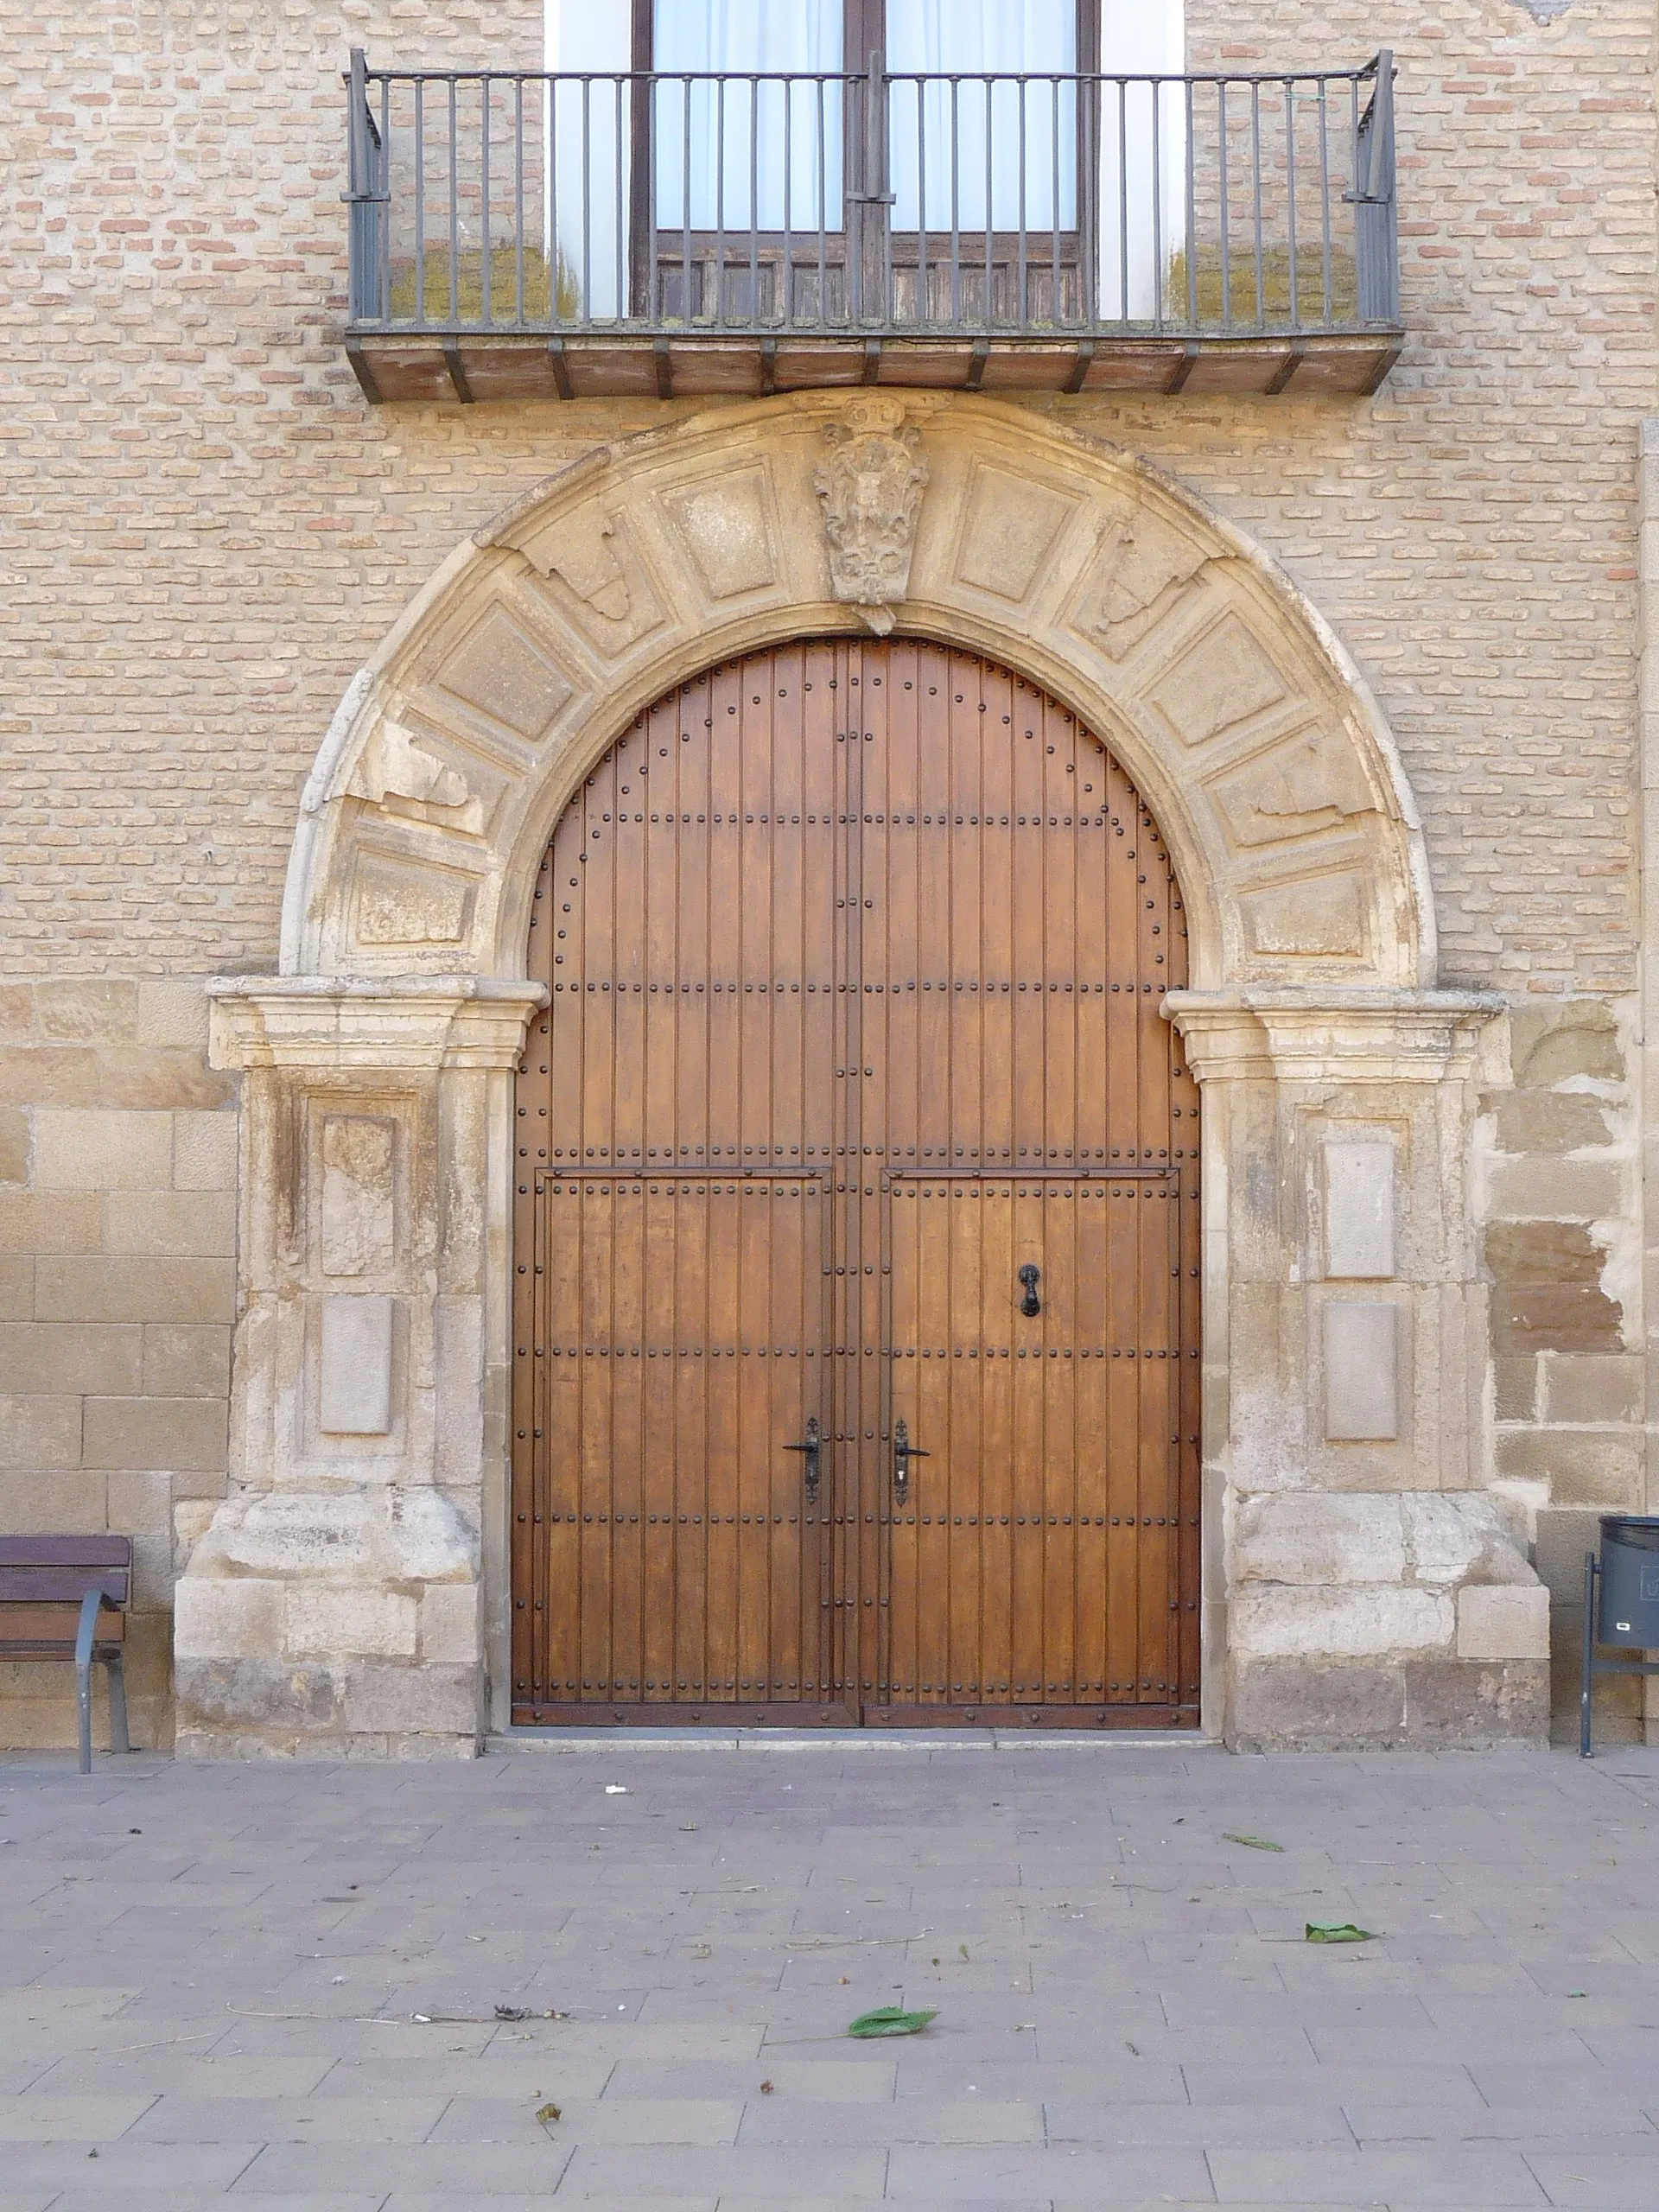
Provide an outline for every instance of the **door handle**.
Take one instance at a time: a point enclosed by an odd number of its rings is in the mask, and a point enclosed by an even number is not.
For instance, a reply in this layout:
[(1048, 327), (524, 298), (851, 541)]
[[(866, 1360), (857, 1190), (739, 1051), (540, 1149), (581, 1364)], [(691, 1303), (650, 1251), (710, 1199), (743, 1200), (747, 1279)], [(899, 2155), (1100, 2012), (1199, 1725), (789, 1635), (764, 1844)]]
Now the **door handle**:
[(901, 1417), (894, 1424), (893, 1438), (894, 1471), (894, 1495), (897, 1503), (903, 1505), (908, 1499), (911, 1459), (931, 1456), (930, 1452), (911, 1443), (906, 1421)]
[(804, 1455), (804, 1478), (806, 1500), (809, 1505), (817, 1503), (821, 1472), (821, 1454), (823, 1440), (817, 1415), (808, 1416), (805, 1425), (804, 1440), (785, 1446), (785, 1449)]
[(1040, 1272), (1037, 1265), (1027, 1262), (1018, 1269), (1018, 1279), (1023, 1288), (1024, 1294), (1020, 1310), (1027, 1318), (1036, 1318), (1042, 1311), (1038, 1291)]

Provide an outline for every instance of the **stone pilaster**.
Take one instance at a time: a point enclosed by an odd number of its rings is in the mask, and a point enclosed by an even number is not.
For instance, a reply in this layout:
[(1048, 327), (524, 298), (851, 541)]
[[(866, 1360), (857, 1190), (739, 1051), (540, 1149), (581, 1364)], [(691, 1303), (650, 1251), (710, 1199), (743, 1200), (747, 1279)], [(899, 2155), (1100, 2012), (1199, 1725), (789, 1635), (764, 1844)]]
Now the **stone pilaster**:
[(480, 1624), (482, 1485), (490, 1448), (499, 1457), (505, 1354), (499, 1308), (508, 1273), (505, 1237), (512, 1075), (540, 988), (471, 977), (235, 979), (213, 985), (212, 1055), (216, 1066), (242, 1071), (240, 1284), (228, 1491), (177, 1587), (175, 1643), (179, 1749), (182, 1754), (473, 1752), (485, 1719), (486, 1687)]
[(1173, 994), (1167, 1003), (1204, 1090), (1205, 1156), (1205, 1434), (1209, 1702), (1229, 1741), (1241, 1747), (1543, 1739), (1548, 1717), (1548, 1599), (1483, 1480), (1479, 1429), (1486, 1306), (1465, 1190), (1478, 1033), (1503, 1001), (1469, 993), (1251, 988)]

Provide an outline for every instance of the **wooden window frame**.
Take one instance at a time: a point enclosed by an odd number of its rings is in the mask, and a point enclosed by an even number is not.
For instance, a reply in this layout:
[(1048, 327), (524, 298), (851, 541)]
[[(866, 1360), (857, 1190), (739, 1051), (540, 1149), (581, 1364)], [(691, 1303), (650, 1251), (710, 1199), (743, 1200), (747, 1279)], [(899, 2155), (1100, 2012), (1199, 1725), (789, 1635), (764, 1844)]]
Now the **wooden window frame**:
[[(658, 254), (650, 100), (642, 95), (630, 104), (630, 278), (635, 314), (648, 315), (655, 290), (655, 270)], [(892, 235), (882, 207), (859, 201), (850, 188), (854, 179), (865, 174), (865, 124), (861, 100), (843, 102), (842, 220), (831, 232), (827, 208), (823, 212), (824, 231), (846, 238), (846, 258), (869, 262), (892, 251)], [(865, 73), (874, 56), (879, 67), (886, 65), (887, 0), (843, 0), (842, 70), (849, 75)], [(1080, 112), (1077, 136), (1077, 221), (1062, 237), (1073, 241), (1080, 263), (1086, 266), (1097, 229), (1097, 178), (1091, 168), (1089, 148), (1098, 139), (1098, 124), (1090, 130)], [(632, 0), (629, 68), (638, 77), (649, 76), (655, 67), (654, 16), (658, 0)], [(1077, 70), (1084, 78), (1097, 73), (1101, 66), (1101, 0), (1076, 0)], [(903, 233), (917, 238), (920, 257), (931, 258), (940, 233)], [(773, 252), (782, 243), (783, 233), (759, 233)], [(996, 232), (995, 243), (1018, 234)], [(973, 234), (983, 246), (983, 231)]]

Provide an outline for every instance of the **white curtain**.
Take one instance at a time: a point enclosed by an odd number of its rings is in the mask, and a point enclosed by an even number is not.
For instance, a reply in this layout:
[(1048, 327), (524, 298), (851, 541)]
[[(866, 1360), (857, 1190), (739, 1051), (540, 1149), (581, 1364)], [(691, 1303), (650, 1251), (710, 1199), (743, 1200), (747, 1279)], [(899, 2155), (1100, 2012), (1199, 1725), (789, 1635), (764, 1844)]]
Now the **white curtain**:
[(546, 0), (546, 68), (567, 79), (548, 92), (545, 105), (548, 238), (562, 308), (600, 319), (619, 315), (627, 297), (627, 251), (631, 143), (626, 79), (631, 55), (631, 0)]
[[(1011, 82), (1020, 73), (1071, 73), (1077, 66), (1075, 0), (887, 0), (887, 68), (900, 78), (890, 92), (890, 185), (896, 229), (949, 231), (953, 213), (963, 232), (1019, 227), (1023, 117), (1024, 223), (1031, 233), (1077, 226), (1077, 107), (1063, 88)], [(657, 223), (664, 229), (713, 227), (719, 213), (729, 232), (770, 229), (842, 227), (842, 109), (839, 87), (810, 83), (728, 88), (721, 118), (714, 86), (660, 86), (657, 96)], [(620, 314), (625, 301), (631, 153), (626, 77), (631, 52), (630, 0), (547, 0), (547, 66), (550, 71), (601, 73), (586, 86), (568, 81), (548, 98), (548, 232), (566, 294), (597, 318)], [(1179, 84), (1103, 84), (1098, 99), (1098, 312), (1103, 319), (1152, 320), (1162, 295), (1166, 313), (1185, 312), (1178, 264), (1186, 245), (1186, 109)], [(842, 54), (842, 0), (656, 0), (655, 35), (658, 71), (862, 71), (865, 58)], [(1106, 76), (1179, 78), (1185, 67), (1183, 0), (1102, 0), (1102, 69)], [(1004, 73), (995, 86), (916, 86), (909, 74)]]
[[(894, 194), (893, 220), (899, 231), (1071, 230), (1077, 226), (1077, 92), (1075, 86), (1041, 81), (1041, 73), (1073, 73), (1077, 67), (1076, 0), (887, 0), (887, 53), (890, 76), (890, 188)], [(960, 71), (976, 82), (918, 84), (916, 76), (944, 77)], [(1039, 81), (1020, 85), (1026, 73), (1036, 73)]]
[[(1103, 321), (1152, 321), (1159, 311), (1184, 319), (1187, 301), (1176, 264), (1185, 248), (1187, 128), (1185, 93), (1179, 82), (1103, 84), (1100, 94), (1098, 314)], [(1179, 78), (1185, 67), (1183, 0), (1102, 0), (1102, 73), (1125, 79)]]
[[(794, 232), (842, 228), (842, 90), (832, 79), (842, 71), (843, 0), (655, 0), (653, 60), (659, 80), (655, 94), (656, 220), (660, 229)], [(770, 79), (760, 83), (690, 81), (702, 72)]]

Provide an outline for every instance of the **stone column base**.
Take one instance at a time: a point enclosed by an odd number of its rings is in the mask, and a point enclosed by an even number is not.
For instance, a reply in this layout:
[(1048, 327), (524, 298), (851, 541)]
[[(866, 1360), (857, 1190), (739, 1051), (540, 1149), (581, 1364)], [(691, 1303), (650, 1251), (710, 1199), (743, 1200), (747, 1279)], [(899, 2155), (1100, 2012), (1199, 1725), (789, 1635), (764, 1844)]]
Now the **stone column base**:
[(222, 1506), (176, 1590), (177, 1753), (184, 1758), (475, 1756), (485, 1724), (476, 1534), (452, 1500), (431, 1491), (321, 1497), (278, 1493), (235, 1499)]
[(1232, 1669), (1230, 1747), (1242, 1751), (1485, 1748), (1510, 1745), (1542, 1749), (1548, 1741), (1549, 1669), (1548, 1659), (1470, 1660), (1435, 1656), (1402, 1662), (1278, 1657), (1236, 1663)]
[(235, 1344), (230, 1490), (194, 1548), (175, 1594), (177, 1749), (187, 1758), (473, 1756), (486, 1724), (487, 1676), (480, 1613), (486, 1472), (503, 1463), (510, 1163), (511, 1085), (526, 1020), (546, 994), (537, 986), (465, 977), (228, 979), (212, 988), (214, 1064), (242, 1070), (241, 1315)]

